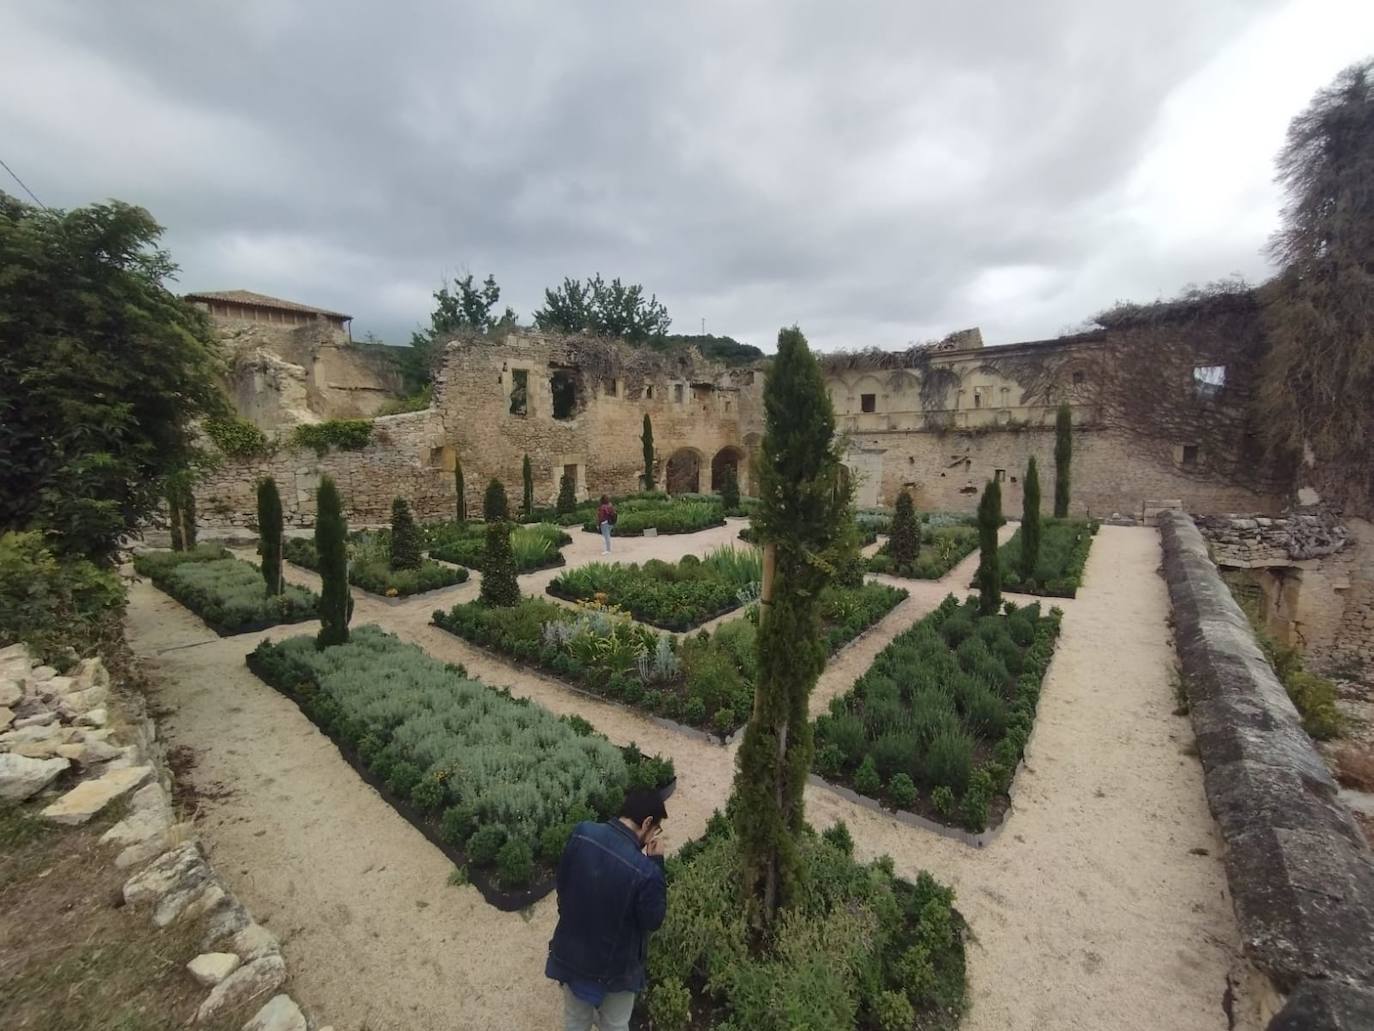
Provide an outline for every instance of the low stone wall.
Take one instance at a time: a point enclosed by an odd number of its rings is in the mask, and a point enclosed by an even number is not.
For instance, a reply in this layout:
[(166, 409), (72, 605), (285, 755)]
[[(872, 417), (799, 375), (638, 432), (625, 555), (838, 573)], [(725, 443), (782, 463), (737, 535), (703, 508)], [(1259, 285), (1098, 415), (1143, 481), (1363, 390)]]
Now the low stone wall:
[(1260, 649), (1246, 619), (1208, 556), (1206, 543), (1191, 519), (1181, 513), (1165, 512), (1159, 520), (1164, 549), (1164, 568), (1174, 610), (1176, 643), (1183, 670), (1209, 804), (1226, 845), (1225, 864), (1245, 953), (1287, 1002), (1269, 1025), (1269, 1029), (1349, 1029), (1374, 1027), (1374, 857), (1348, 811), (1336, 800), (1337, 786), (1301, 725), (1297, 712)]
[(1278, 565), (1330, 555), (1342, 550), (1349, 538), (1349, 532), (1333, 514), (1322, 511), (1291, 513), (1281, 518), (1230, 515), (1198, 517), (1198, 529), (1211, 545), (1216, 559), (1220, 564), (1247, 568), (1259, 566)]

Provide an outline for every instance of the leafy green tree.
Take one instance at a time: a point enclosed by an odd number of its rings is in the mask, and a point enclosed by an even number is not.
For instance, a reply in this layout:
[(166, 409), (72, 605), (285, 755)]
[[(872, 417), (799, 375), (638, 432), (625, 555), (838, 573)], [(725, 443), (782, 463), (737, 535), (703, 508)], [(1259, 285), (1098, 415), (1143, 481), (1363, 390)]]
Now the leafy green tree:
[(158, 242), (162, 229), (143, 208), (115, 202), (67, 211), (38, 209), (0, 192), (0, 530), (43, 529), (49, 546), (62, 553), (85, 555), (102, 564), (111, 560), (121, 538), (157, 512), (169, 474), (196, 467), (199, 457), (193, 425), (198, 419), (228, 414), (228, 404), (216, 380), (222, 366), (209, 320), (162, 285), (177, 269)]
[(1000, 484), (994, 480), (988, 482), (979, 504), (977, 515), (980, 552), (980, 561), (975, 577), (975, 584), (979, 591), (979, 610), (981, 615), (995, 615), (1001, 606), (1001, 576), (998, 555), (998, 531), (1002, 521)]
[(532, 467), (529, 455), (525, 454), (523, 459), (522, 472), (523, 488), (522, 511), (526, 520), (532, 516), (534, 505), (534, 491)]
[(195, 547), (197, 534), (196, 512), (193, 482), (194, 473), (188, 469), (181, 469), (169, 475), (166, 482), (166, 497), (169, 513), (169, 527), (173, 551), (191, 550)]
[(1072, 453), (1072, 415), (1070, 406), (1065, 402), (1059, 406), (1056, 419), (1055, 470), (1055, 493), (1054, 514), (1056, 518), (1065, 518), (1069, 515)]
[(482, 602), (495, 607), (511, 607), (519, 604), (520, 596), (511, 544), (511, 524), (504, 519), (489, 521), (485, 529), (485, 541), (480, 596)]
[(484, 498), (484, 519), (488, 522), (509, 520), (509, 506), (506, 492), (502, 483), (494, 477), (489, 483)]
[(641, 439), (644, 464), (644, 472), (642, 478), (644, 492), (653, 491), (655, 482), (653, 466), (654, 460), (654, 442), (652, 426), (650, 416), (646, 413), (643, 418), (643, 427)]
[(317, 506), (315, 540), (322, 586), (319, 607), (321, 629), (315, 642), (320, 650), (331, 645), (347, 643), (349, 639), (348, 621), (351, 615), (352, 601), (348, 582), (347, 525), (341, 497), (332, 477), (323, 476), (317, 491)]
[(909, 491), (903, 490), (898, 496), (890, 531), (887, 549), (894, 567), (899, 570), (909, 569), (916, 561), (919, 554), (920, 540), (919, 524), (915, 516), (914, 503)]
[(1039, 559), (1041, 538), (1040, 489), (1036, 457), (1030, 456), (1024, 478), (1022, 521), (1020, 530), (1021, 550), (1019, 568), (1022, 578), (1027, 580), (1033, 575)]
[(272, 476), (259, 481), (257, 488), (257, 517), (259, 529), (259, 541), (257, 550), (260, 557), (260, 566), (268, 595), (280, 595), (284, 590), (283, 567), (283, 512), (279, 491)]
[(461, 460), (456, 458), (455, 463), (456, 516), (457, 522), (461, 523), (466, 521), (466, 502), (464, 477)]
[(499, 318), (492, 314), (500, 298), (500, 290), (493, 276), (489, 275), (480, 285), (474, 282), (474, 276), (470, 273), (461, 278), (454, 277), (452, 290), (447, 283), (434, 292), (435, 307), (430, 317), (430, 326), (412, 334), (410, 351), (405, 364), (408, 378), (419, 387), (430, 383), (439, 345), (448, 338), (463, 332), (492, 332), (501, 327), (514, 326), (517, 314), (508, 306)]
[(560, 287), (545, 290), (545, 306), (534, 313), (535, 325), (542, 330), (566, 333), (589, 332), (598, 336), (622, 338), (633, 343), (644, 343), (662, 340), (672, 322), (665, 307), (653, 296), (646, 299), (641, 284), (625, 286), (618, 277), (607, 283), (598, 273), (585, 282), (566, 277)]
[(1374, 404), (1374, 233), (1374, 58), (1344, 69), (1290, 124), (1286, 143), (1277, 160), (1278, 176), (1288, 195), (1282, 223), (1269, 248), (1282, 269), (1270, 291), (1265, 313), (1268, 347), (1260, 366), (1256, 421), (1267, 444), (1290, 460), (1329, 502), (1349, 505), (1367, 515), (1374, 504)]
[(764, 392), (765, 428), (758, 471), (760, 504), (753, 517), (754, 530), (765, 549), (765, 581), (772, 566), (771, 584), (766, 582), (757, 639), (758, 667), (754, 706), (739, 752), (734, 787), (734, 819), (742, 855), (742, 889), (754, 925), (761, 933), (771, 926), (779, 909), (795, 899), (798, 886), (798, 840), (804, 829), (804, 788), (814, 749), (807, 702), (824, 663), (826, 651), (819, 623), (818, 594), (832, 576), (844, 522), (850, 511), (852, 487), (841, 474), (841, 456), (834, 432), (834, 413), (821, 371), (800, 330), (794, 327), (779, 333), (777, 353)]
[(394, 570), (419, 569), (421, 564), (421, 548), (420, 535), (409, 506), (405, 499), (398, 497), (393, 500), (391, 526), (390, 568)]
[(576, 510), (577, 504), (575, 485), (573, 478), (565, 472), (560, 479), (560, 487), (556, 502), (556, 513), (561, 514), (569, 514)]

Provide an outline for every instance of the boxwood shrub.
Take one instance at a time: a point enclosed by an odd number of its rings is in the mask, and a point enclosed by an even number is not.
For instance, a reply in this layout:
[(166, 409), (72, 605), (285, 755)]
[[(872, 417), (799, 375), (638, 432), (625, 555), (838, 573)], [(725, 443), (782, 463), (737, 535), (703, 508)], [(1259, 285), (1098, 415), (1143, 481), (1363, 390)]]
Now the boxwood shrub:
[(829, 714), (816, 719), (814, 770), (823, 777), (902, 809), (912, 809), (938, 820), (981, 832), (1005, 805), (1011, 780), (1030, 734), (1043, 677), (1053, 652), (1062, 615), (1057, 608), (1043, 616), (1038, 602), (1022, 608), (1008, 601), (1002, 613), (979, 618), (976, 598), (961, 603), (951, 594), (935, 611), (892, 641), (847, 694), (832, 700)]
[(998, 554), (1003, 589), (1011, 592), (1046, 596), (1074, 598), (1082, 580), (1082, 576), (1094, 535), (1098, 532), (1100, 524), (1094, 520), (1044, 518), (1042, 522), (1042, 534), (1038, 560), (1031, 576), (1025, 579), (1020, 573), (1021, 529), (1017, 530), (1009, 541), (1000, 547)]
[[(368, 531), (350, 535), (349, 583), (363, 590), (388, 597), (409, 596), (466, 582), (470, 576), (464, 568), (455, 569), (425, 558), (417, 569), (392, 569), (389, 560), (389, 534)], [(283, 554), (286, 560), (308, 569), (318, 571), (319, 563), (314, 541), (308, 538), (286, 538)]]
[[(718, 500), (701, 500), (693, 498), (675, 498), (662, 500), (634, 499), (617, 503), (618, 520), (612, 529), (612, 536), (621, 537), (642, 536), (646, 529), (655, 529), (659, 535), (690, 533), (725, 524), (725, 510)], [(595, 508), (583, 520), (583, 531), (600, 533), (600, 529), (595, 520)]]
[[(477, 522), (458, 523), (449, 522), (429, 525), (423, 528), (430, 557), (476, 570), (482, 569), (485, 547), (485, 523)], [(564, 565), (561, 547), (571, 543), (572, 538), (554, 523), (536, 523), (515, 526), (511, 534), (511, 546), (517, 574)]]
[(915, 562), (897, 567), (889, 554), (886, 542), (867, 562), (868, 571), (917, 579), (940, 579), (962, 560), (978, 548), (977, 532), (972, 526), (953, 524), (930, 529), (923, 525), (920, 549)]
[(147, 552), (135, 556), (135, 570), (196, 614), (210, 627), (223, 636), (317, 618), (318, 595), (302, 587), (288, 585), (281, 595), (268, 595), (262, 574), (256, 565), (233, 557), (223, 548), (202, 545), (193, 550), (182, 552), (161, 551)]

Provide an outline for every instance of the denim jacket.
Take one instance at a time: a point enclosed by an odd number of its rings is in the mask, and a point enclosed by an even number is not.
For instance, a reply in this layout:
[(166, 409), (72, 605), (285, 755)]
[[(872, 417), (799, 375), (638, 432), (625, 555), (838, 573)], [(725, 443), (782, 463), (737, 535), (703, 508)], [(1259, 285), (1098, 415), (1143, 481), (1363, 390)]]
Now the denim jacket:
[(634, 834), (616, 819), (605, 823), (579, 822), (562, 854), (557, 874), (558, 923), (550, 944), (545, 976), (561, 982), (591, 981), (603, 986), (607, 992), (640, 991), (644, 986), (649, 935), (661, 925), (666, 913), (666, 887), (662, 857), (644, 857)]

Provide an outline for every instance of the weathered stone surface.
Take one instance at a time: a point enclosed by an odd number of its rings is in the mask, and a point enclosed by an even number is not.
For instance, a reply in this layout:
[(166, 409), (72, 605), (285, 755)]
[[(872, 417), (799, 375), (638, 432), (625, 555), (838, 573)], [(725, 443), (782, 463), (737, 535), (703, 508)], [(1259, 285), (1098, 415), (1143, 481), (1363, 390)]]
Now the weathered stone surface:
[(105, 726), (108, 721), (108, 712), (104, 707), (100, 707), (89, 710), (80, 715), (76, 721), (79, 725), (99, 728)]
[(156, 927), (164, 927), (178, 920), (193, 922), (220, 904), (226, 897), (225, 891), (211, 880), (196, 884), (180, 886), (162, 898), (154, 908), (153, 922)]
[(25, 669), (30, 667), (30, 659), (28, 649), (24, 643), (20, 642), (0, 649), (0, 663), (6, 663), (22, 661)]
[(166, 834), (171, 824), (171, 813), (169, 809), (148, 806), (134, 812), (108, 829), (99, 839), (101, 844), (111, 844), (123, 847)]
[(144, 865), (167, 850), (174, 839), (170, 830), (168, 833), (154, 836), (126, 847), (117, 856), (115, 860), (116, 867), (122, 870)]
[(304, 1016), (295, 1002), (288, 995), (282, 994), (274, 997), (266, 1004), (243, 1026), (242, 1031), (307, 1031), (308, 1026)]
[(159, 783), (153, 782), (139, 789), (131, 796), (129, 805), (131, 812), (137, 812), (149, 808), (169, 808), (169, 803), (166, 794)]
[(241, 966), (242, 960), (234, 953), (215, 952), (201, 954), (187, 964), (187, 969), (198, 983), (207, 987), (212, 987), (219, 984)]
[(59, 703), (62, 712), (70, 718), (87, 713), (104, 705), (108, 697), (108, 689), (102, 686), (97, 686), (83, 691), (73, 691), (62, 696)]
[(1357, 987), (1324, 980), (1310, 980), (1302, 982), (1292, 993), (1283, 1008), (1268, 1025), (1267, 1031), (1366, 1031), (1374, 1027), (1374, 992)]
[(87, 690), (91, 688), (108, 688), (111, 683), (109, 675), (100, 657), (82, 659), (72, 671), (72, 677), (78, 690)]
[(0, 681), (0, 706), (10, 707), (18, 704), (25, 694), (18, 680), (3, 677)]
[(11, 725), (15, 718), (15, 712), (11, 709), (5, 706), (0, 706), (0, 731), (3, 731)]
[[(208, 919), (205, 932), (201, 940), (201, 947), (207, 949), (226, 939), (231, 938), (252, 923), (251, 917), (244, 906), (231, 894), (225, 901)], [(243, 953), (233, 950), (242, 957)]]
[(48, 726), (57, 720), (57, 714), (51, 710), (15, 719), (14, 723), (15, 729), (38, 726)]
[(230, 943), (230, 948), (247, 961), (251, 961), (265, 956), (280, 953), (280, 946), (278, 940), (270, 931), (255, 922), (252, 922), (236, 933)]
[(34, 685), (36, 694), (45, 699), (58, 702), (74, 689), (75, 685), (73, 678), (65, 676), (55, 676), (43, 681), (37, 681)]
[(41, 748), (48, 747), (54, 749), (59, 745), (80, 739), (81, 731), (75, 728), (55, 726), (28, 726), (0, 734), (0, 750), (17, 751), (24, 746), (35, 745)]
[(8, 753), (0, 753), (0, 799), (12, 802), (23, 801), (38, 793), (71, 765), (66, 758), (34, 758)]
[(57, 670), (51, 666), (42, 665), (32, 668), (29, 674), (29, 680), (40, 683), (48, 681), (57, 676)]
[(276, 989), (284, 982), (286, 974), (285, 963), (279, 955), (269, 955), (242, 966), (214, 988), (199, 1008), (196, 1015), (196, 1021), (202, 1023), (212, 1020), (226, 1011)]
[(120, 749), (102, 740), (87, 738), (79, 742), (60, 745), (56, 748), (56, 754), (85, 766), (92, 766), (118, 757), (123, 754)]
[(187, 842), (163, 854), (145, 869), (129, 879), (123, 887), (123, 896), (128, 905), (139, 905), (149, 903), (165, 895), (186, 877), (195, 875), (191, 872), (198, 867), (205, 872), (200, 877), (201, 882), (209, 876), (198, 845), (194, 842)]
[(41, 814), (44, 818), (60, 824), (73, 825), (84, 823), (111, 802), (138, 787), (154, 774), (151, 767), (141, 766), (111, 771), (98, 778), (84, 782), (73, 789), (56, 802), (44, 809)]

